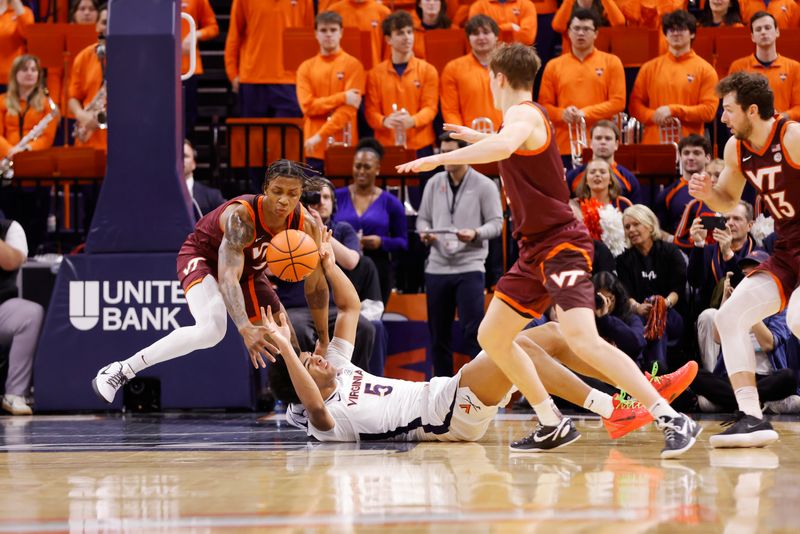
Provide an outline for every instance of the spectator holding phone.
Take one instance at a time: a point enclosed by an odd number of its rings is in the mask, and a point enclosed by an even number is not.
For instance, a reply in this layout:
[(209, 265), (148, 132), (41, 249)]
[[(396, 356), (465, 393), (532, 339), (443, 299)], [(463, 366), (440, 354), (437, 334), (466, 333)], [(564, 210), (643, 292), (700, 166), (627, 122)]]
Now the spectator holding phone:
[[(714, 289), (728, 273), (742, 274), (737, 263), (758, 248), (755, 241), (749, 232), (753, 224), (753, 206), (745, 201), (740, 201), (736, 208), (722, 217), (695, 217), (688, 232), (693, 245), (689, 252), (689, 262), (687, 272), (689, 285), (696, 291), (696, 302), (701, 310), (719, 304), (720, 298), (712, 299)], [(713, 242), (708, 243), (708, 236), (713, 236)]]

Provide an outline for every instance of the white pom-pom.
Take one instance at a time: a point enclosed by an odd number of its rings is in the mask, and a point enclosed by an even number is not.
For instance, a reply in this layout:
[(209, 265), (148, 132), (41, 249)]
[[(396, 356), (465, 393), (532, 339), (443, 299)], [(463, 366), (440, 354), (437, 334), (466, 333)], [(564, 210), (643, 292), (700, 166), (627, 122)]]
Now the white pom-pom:
[(602, 230), (602, 240), (608, 247), (615, 257), (621, 254), (625, 249), (625, 238), (621, 212), (611, 204), (607, 204), (598, 210), (599, 220), (600, 226)]
[(763, 240), (774, 232), (774, 219), (766, 216), (762, 213), (757, 216), (753, 223), (750, 233), (760, 247), (763, 246)]

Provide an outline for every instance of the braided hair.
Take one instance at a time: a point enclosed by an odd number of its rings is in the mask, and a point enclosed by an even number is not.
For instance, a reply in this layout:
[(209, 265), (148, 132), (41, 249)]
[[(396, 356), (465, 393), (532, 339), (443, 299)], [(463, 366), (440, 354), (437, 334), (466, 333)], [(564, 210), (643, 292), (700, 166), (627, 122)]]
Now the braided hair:
[(300, 180), (304, 191), (307, 190), (313, 190), (319, 187), (317, 177), (316, 179), (317, 171), (302, 163), (286, 159), (281, 159), (271, 163), (267, 169), (262, 188), (264, 192), (274, 178), (287, 178)]

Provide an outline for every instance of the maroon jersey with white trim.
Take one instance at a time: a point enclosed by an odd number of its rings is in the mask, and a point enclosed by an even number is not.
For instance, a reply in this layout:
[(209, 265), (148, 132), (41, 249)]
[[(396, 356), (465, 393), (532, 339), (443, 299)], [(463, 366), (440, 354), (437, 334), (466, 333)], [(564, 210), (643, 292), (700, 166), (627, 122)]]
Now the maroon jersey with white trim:
[(547, 231), (563, 227), (576, 219), (569, 205), (569, 191), (565, 178), (563, 164), (546, 111), (536, 103), (524, 102), (540, 111), (547, 130), (547, 142), (538, 150), (518, 150), (507, 159), (498, 162), (501, 178), (505, 187), (511, 210), (513, 225), (513, 234), (515, 239), (525, 238), (534, 238)]
[(763, 204), (770, 212), (775, 222), (775, 228), (777, 236), (792, 243), (800, 243), (800, 227), (797, 220), (797, 213), (800, 208), (800, 162), (792, 162), (783, 145), (783, 137), (787, 127), (792, 121), (780, 117), (774, 123), (767, 142), (759, 152), (753, 149), (747, 141), (737, 141), (738, 158), (741, 171), (748, 181), (755, 187), (762, 199)]
[[(210, 264), (216, 265), (218, 261), (218, 250), (224, 234), (220, 222), (221, 215), (228, 206), (239, 203), (246, 206), (254, 222), (255, 234), (253, 241), (243, 249), (244, 263), (242, 275), (243, 279), (261, 274), (266, 268), (266, 253), (267, 247), (273, 236), (263, 220), (262, 204), (265, 200), (264, 195), (242, 195), (229, 201), (202, 217), (196, 224), (195, 229), (186, 239), (183, 247), (191, 247), (197, 251), (197, 255), (206, 258)], [(297, 229), (303, 232), (304, 226), (304, 213), (299, 202), (295, 209), (287, 218), (287, 229)]]

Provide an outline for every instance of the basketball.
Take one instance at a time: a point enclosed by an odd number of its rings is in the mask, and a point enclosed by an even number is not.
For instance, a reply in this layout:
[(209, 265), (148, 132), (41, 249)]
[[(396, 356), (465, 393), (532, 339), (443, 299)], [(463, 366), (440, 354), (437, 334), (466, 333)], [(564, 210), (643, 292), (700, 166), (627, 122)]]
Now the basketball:
[(279, 233), (273, 237), (267, 249), (266, 255), (267, 263), (270, 271), (281, 280), (289, 282), (299, 282), (308, 277), (317, 267), (319, 260), (318, 249), (313, 239), (307, 234), (298, 230), (289, 229)]

